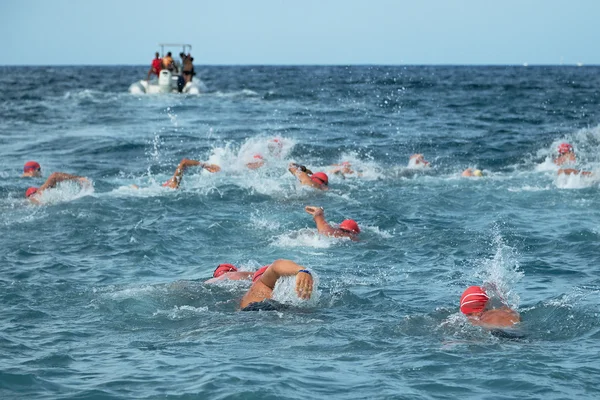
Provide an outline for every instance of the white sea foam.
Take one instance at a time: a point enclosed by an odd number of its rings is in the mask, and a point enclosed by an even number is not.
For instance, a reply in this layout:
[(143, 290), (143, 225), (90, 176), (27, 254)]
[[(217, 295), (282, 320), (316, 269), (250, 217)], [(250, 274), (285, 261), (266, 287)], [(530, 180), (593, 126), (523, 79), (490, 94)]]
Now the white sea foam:
[(299, 298), (295, 290), (296, 280), (296, 276), (283, 277), (278, 280), (273, 291), (273, 300), (284, 304), (288, 304), (300, 307), (315, 307), (318, 303), (322, 292), (319, 289), (319, 277), (312, 269), (311, 272), (313, 279), (313, 291), (310, 299), (306, 300)]
[(283, 234), (275, 237), (271, 244), (276, 247), (291, 248), (301, 247), (312, 248), (328, 248), (338, 243), (349, 241), (351, 239), (345, 238), (334, 238), (318, 234), (316, 229), (311, 229), (305, 228), (300, 230)]

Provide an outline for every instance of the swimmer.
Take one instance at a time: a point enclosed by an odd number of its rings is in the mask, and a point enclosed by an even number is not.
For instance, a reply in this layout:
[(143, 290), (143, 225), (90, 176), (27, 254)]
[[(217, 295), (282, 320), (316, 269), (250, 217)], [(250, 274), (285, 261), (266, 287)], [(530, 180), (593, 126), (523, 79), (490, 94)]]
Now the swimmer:
[(571, 168), (562, 169), (562, 168), (558, 170), (557, 174), (560, 175), (571, 175), (590, 176), (594, 174), (590, 171), (583, 171)]
[(356, 173), (358, 177), (363, 175), (359, 172), (355, 171), (351, 168), (351, 163), (347, 161), (343, 161), (342, 163), (338, 164), (334, 164), (331, 166), (337, 167), (330, 170), (329, 171), (330, 174), (341, 175), (344, 179), (346, 175), (350, 175)]
[(207, 280), (205, 283), (214, 283), (219, 281), (230, 280), (244, 280), (249, 279), (253, 276), (254, 272), (248, 271), (239, 271), (234, 265), (230, 264), (219, 264), (213, 273), (213, 278)]
[(464, 170), (461, 175), (464, 177), (483, 177), (483, 175), (482, 171), (478, 169), (473, 170), (470, 168), (468, 168)]
[(29, 161), (25, 163), (23, 173), (20, 177), (41, 177), (41, 168), (40, 164), (34, 161)]
[(322, 172), (313, 173), (304, 166), (299, 164), (294, 163), (290, 163), (288, 169), (300, 182), (303, 185), (309, 186), (321, 190), (328, 190), (328, 178), (326, 174)]
[(48, 178), (44, 184), (38, 188), (36, 187), (32, 187), (28, 188), (24, 196), (33, 203), (38, 204), (40, 203), (39, 197), (47, 189), (56, 187), (57, 184), (61, 182), (70, 180), (74, 181), (78, 181), (82, 186), (87, 186), (91, 184), (87, 178), (80, 176), (59, 172), (53, 172)]
[(275, 138), (268, 142), (268, 149), (270, 153), (270, 155), (276, 157), (280, 157), (283, 148), (283, 144), (282, 140), (278, 138)]
[(199, 166), (203, 168), (212, 173), (220, 171), (220, 167), (218, 165), (205, 163), (200, 161), (192, 160), (184, 158), (179, 164), (172, 178), (163, 184), (163, 186), (175, 189), (179, 188), (184, 172), (188, 167), (195, 166)]
[(305, 211), (313, 216), (315, 222), (319, 233), (326, 236), (337, 237), (347, 237), (355, 241), (358, 241), (358, 234), (360, 233), (360, 229), (356, 221), (349, 219), (344, 220), (339, 226), (339, 228), (334, 228), (324, 219), (324, 211), (322, 207), (310, 206), (306, 206)]
[(572, 144), (566, 143), (561, 143), (558, 147), (558, 155), (553, 161), (555, 164), (560, 166), (564, 164), (571, 164), (576, 162), (576, 158)]
[(519, 313), (511, 309), (505, 305), (499, 308), (491, 308), (489, 300), (490, 298), (483, 287), (477, 286), (471, 286), (464, 291), (460, 300), (460, 311), (467, 316), (468, 320), (474, 325), (483, 327), (487, 329), (504, 328), (512, 327), (516, 324), (520, 322), (521, 318)]
[(254, 273), (252, 286), (243, 297), (240, 304), (240, 309), (244, 311), (259, 310), (261, 305), (266, 305), (266, 301), (272, 298), (273, 290), (278, 279), (285, 276), (296, 276), (296, 281), (295, 290), (298, 297), (305, 300), (311, 299), (313, 285), (313, 279), (310, 271), (292, 261), (280, 259), (275, 261), (269, 266), (264, 266)]
[(253, 157), (253, 161), (246, 164), (247, 168), (254, 170), (264, 166), (265, 162), (264, 157), (260, 154), (255, 154)]
[(422, 168), (429, 167), (431, 166), (429, 162), (425, 160), (423, 154), (414, 154), (410, 156), (409, 160), (408, 167), (413, 168)]

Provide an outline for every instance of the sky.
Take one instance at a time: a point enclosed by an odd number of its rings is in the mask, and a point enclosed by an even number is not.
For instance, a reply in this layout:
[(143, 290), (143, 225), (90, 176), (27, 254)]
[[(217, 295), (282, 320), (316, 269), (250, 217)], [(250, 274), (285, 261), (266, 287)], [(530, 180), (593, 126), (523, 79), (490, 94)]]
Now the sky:
[(4, 41), (0, 65), (149, 65), (159, 43), (191, 43), (195, 64), (216, 65), (457, 65), (553, 65), (568, 64), (600, 65), (599, 0), (264, 0), (223, 0), (169, 1), (147, 0), (0, 0), (0, 34)]

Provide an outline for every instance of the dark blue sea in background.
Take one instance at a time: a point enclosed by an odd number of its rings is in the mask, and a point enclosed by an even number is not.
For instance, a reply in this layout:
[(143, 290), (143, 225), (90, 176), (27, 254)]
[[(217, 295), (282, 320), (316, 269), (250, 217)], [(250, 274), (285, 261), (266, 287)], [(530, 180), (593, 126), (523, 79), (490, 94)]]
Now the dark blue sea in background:
[[(197, 67), (198, 75), (210, 90), (200, 95), (129, 95), (128, 85), (146, 76), (148, 66), (107, 67), (0, 67), (0, 399), (197, 399), (599, 399), (600, 388), (600, 67), (457, 67), (447, 66), (261, 67)], [(291, 259), (312, 270), (319, 283), (314, 298), (305, 304), (295, 298), (289, 279), (277, 286), (275, 298), (293, 306), (279, 311), (238, 312), (238, 303), (250, 283), (203, 284), (219, 263), (230, 263), (251, 271), (278, 258)], [(458, 310), (459, 297), (467, 285), (494, 284), (522, 317), (519, 339), (499, 337), (469, 324)], [(290, 161), (301, 162), (314, 171), (327, 171), (334, 162), (349, 161), (363, 176), (330, 176), (330, 191), (323, 193), (300, 187), (286, 168)], [(328, 220), (334, 225), (349, 217), (357, 220), (362, 230), (359, 242), (317, 236), (312, 217), (304, 212), (305, 205), (323, 206)], [(92, 189), (66, 183), (44, 194), (44, 205), (30, 205), (23, 195), (28, 186), (39, 186), (54, 170), (87, 176), (94, 182)], [(551, 157), (563, 140), (574, 145), (580, 168), (597, 172), (592, 178), (557, 176)], [(161, 187), (184, 157), (217, 163), (223, 168), (218, 174), (189, 168), (179, 191)], [(31, 159), (41, 163), (44, 178), (20, 179), (23, 164)], [(407, 168), (409, 155), (422, 152), (432, 166), (428, 171)], [(244, 166), (257, 152), (264, 155), (268, 165), (254, 172)], [(483, 169), (484, 178), (462, 178), (459, 173), (467, 167)], [(284, 144), (281, 155), (270, 153), (268, 143), (276, 137)]]

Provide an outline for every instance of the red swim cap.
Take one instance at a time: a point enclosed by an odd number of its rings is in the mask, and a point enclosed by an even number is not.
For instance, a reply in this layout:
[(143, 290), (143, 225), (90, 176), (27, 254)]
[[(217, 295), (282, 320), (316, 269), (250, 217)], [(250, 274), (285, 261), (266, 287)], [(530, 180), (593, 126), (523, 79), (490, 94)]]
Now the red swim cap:
[(266, 265), (257, 270), (254, 274), (252, 278), (252, 281), (253, 283), (260, 278), (260, 277), (267, 269), (270, 265)]
[(24, 168), (24, 173), (31, 172), (29, 171), (36, 170), (41, 170), (41, 168), (40, 164), (34, 161), (29, 161), (25, 163)]
[(228, 272), (235, 272), (239, 270), (233, 265), (231, 264), (219, 264), (217, 268), (215, 270), (212, 277), (216, 278)]
[(315, 172), (317, 173), (313, 173), (310, 178), (311, 178), (312, 181), (318, 184), (321, 184), (328, 185), (328, 177), (325, 173), (321, 172)]
[(255, 154), (253, 158), (256, 159), (258, 159), (263, 160), (263, 156), (260, 154)]
[(38, 188), (34, 187), (31, 187), (27, 189), (25, 194), (26, 198), (28, 198), (34, 194), (38, 191)]
[(360, 229), (356, 221), (355, 221), (351, 219), (347, 219), (343, 221), (342, 222), (339, 226), (340, 229), (356, 234), (360, 233)]
[(561, 154), (565, 154), (573, 151), (573, 147), (571, 144), (567, 143), (561, 143), (558, 147), (558, 153)]
[(465, 314), (477, 313), (483, 311), (489, 298), (485, 291), (482, 287), (478, 286), (471, 286), (464, 291), (461, 297), (460, 302), (460, 311)]

